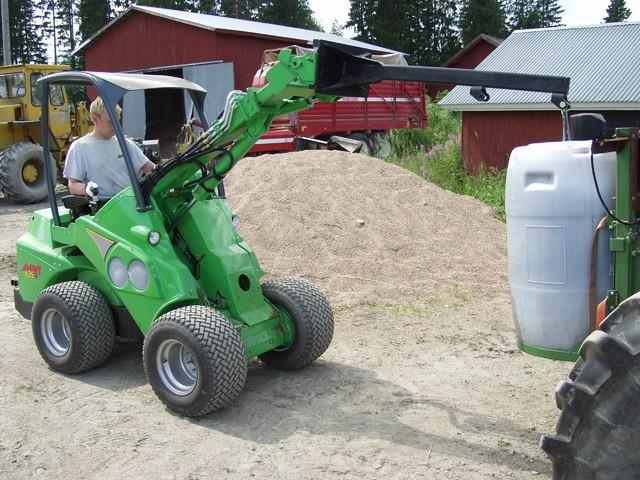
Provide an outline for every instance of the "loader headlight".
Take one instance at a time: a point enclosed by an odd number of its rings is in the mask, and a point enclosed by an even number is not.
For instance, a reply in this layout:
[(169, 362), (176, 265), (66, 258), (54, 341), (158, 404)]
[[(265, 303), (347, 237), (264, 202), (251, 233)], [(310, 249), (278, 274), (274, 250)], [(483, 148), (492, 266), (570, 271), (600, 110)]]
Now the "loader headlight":
[(232, 217), (232, 223), (236, 229), (239, 228), (241, 221), (240, 223), (240, 218), (238, 215), (234, 214)]
[(147, 268), (143, 262), (139, 260), (133, 260), (130, 264), (128, 268), (128, 277), (132, 284), (136, 289), (141, 291), (146, 289), (149, 283), (149, 273)]
[(116, 287), (122, 288), (127, 282), (128, 278), (128, 274), (126, 266), (124, 262), (121, 258), (117, 257), (113, 257), (110, 261), (108, 267), (108, 273), (111, 280)]

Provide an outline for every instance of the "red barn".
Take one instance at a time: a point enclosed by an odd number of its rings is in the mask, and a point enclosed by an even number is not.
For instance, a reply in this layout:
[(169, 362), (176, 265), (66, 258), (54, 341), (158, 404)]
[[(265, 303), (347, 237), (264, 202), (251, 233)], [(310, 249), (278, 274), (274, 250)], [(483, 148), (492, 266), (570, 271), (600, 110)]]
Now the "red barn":
[[(464, 47), (442, 64), (440, 67), (473, 69), (479, 65), (489, 54), (498, 47), (503, 40), (499, 38), (483, 34), (477, 36)], [(431, 99), (435, 100), (440, 92), (453, 89), (454, 85), (437, 86), (429, 86), (428, 93)]]
[(243, 89), (250, 87), (254, 75), (261, 65), (262, 55), (265, 50), (289, 46), (294, 44), (311, 46), (314, 39), (323, 39), (368, 49), (378, 53), (396, 53), (395, 51), (326, 33), (225, 17), (136, 5), (129, 8), (78, 47), (76, 53), (84, 56), (86, 69), (100, 71), (122, 71), (143, 70), (158, 67), (216, 61), (233, 62), (234, 88)]
[[(640, 68), (634, 48), (640, 38), (640, 23), (624, 22), (575, 27), (563, 27), (515, 31), (505, 40), (478, 66), (477, 70), (561, 76), (569, 77), (571, 81), (568, 98), (574, 112), (597, 112), (603, 114), (610, 128), (640, 125), (640, 83), (638, 79)], [(550, 101), (550, 94), (505, 90), (489, 88), (490, 101), (478, 102), (469, 95), (469, 87), (457, 86), (440, 103), (443, 107), (462, 112), (462, 153), (464, 166), (469, 171), (474, 171), (481, 165), (500, 168), (506, 167), (513, 148), (535, 142), (558, 141), (562, 140), (562, 126), (561, 113)]]

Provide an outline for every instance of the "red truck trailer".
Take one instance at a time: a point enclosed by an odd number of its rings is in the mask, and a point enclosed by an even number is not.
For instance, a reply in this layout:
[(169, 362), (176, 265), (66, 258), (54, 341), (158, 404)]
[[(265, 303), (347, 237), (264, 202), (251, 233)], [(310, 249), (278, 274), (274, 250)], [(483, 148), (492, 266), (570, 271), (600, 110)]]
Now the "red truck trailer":
[[(424, 84), (415, 82), (397, 81), (384, 81), (370, 86), (369, 98), (344, 97), (337, 102), (330, 103), (318, 102), (310, 109), (288, 115), (275, 120), (269, 132), (263, 135), (250, 153), (280, 153), (308, 149), (321, 148), (335, 136), (349, 138), (362, 142), (361, 152), (378, 154), (384, 156), (391, 152), (391, 143), (388, 133), (391, 129), (404, 128), (424, 128), (428, 125), (425, 107), (426, 95)], [(262, 68), (257, 72), (253, 82), (253, 87), (261, 87), (266, 83), (265, 75), (280, 50), (270, 50), (265, 52)], [(373, 55), (374, 59), (386, 64), (407, 65), (402, 53), (390, 55)], [(288, 47), (295, 49), (298, 55), (305, 50), (300, 47)]]

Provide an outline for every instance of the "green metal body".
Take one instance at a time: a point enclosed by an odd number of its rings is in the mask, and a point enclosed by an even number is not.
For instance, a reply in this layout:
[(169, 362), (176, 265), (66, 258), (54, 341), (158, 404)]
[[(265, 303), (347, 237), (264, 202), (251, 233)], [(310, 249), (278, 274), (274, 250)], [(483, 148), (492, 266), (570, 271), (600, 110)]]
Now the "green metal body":
[(520, 340), (518, 342), (518, 348), (522, 351), (531, 355), (537, 356), (550, 359), (564, 361), (568, 361), (575, 362), (579, 356), (579, 350), (582, 343), (582, 340), (572, 347), (570, 351), (557, 350), (553, 349), (537, 347), (526, 343)]
[[(25, 234), (17, 241), (17, 255), (19, 291), (23, 301), (33, 303), (41, 292), (51, 284), (77, 279), (95, 286), (114, 307), (124, 307), (142, 333), (146, 334), (154, 320), (167, 311), (184, 305), (197, 304), (211, 305), (222, 312), (238, 326), (248, 359), (292, 342), (294, 333), (292, 323), (286, 313), (275, 308), (262, 294), (260, 280), (264, 274), (253, 251), (233, 225), (233, 215), (226, 201), (215, 193), (215, 189), (225, 175), (269, 128), (275, 116), (310, 107), (314, 99), (330, 100), (336, 98), (314, 93), (316, 56), (312, 54), (297, 57), (286, 49), (280, 56), (280, 60), (267, 75), (269, 83), (261, 89), (250, 89), (241, 95), (233, 106), (229, 122), (223, 125), (218, 120), (200, 141), (205, 148), (225, 146), (213, 152), (197, 156), (199, 161), (183, 164), (163, 175), (150, 194), (151, 210), (139, 211), (131, 188), (127, 188), (114, 197), (94, 215), (83, 215), (72, 222), (69, 210), (60, 208), (61, 225), (56, 226), (50, 209), (36, 211)], [(141, 260), (151, 273), (147, 289), (138, 292), (129, 281), (121, 289), (109, 280), (108, 264), (116, 256), (128, 266), (133, 259)], [(201, 165), (214, 163), (214, 176), (202, 181)], [(152, 246), (148, 239), (151, 231), (160, 233), (160, 243)]]
[[(607, 313), (613, 310), (621, 302), (640, 290), (640, 245), (637, 225), (632, 226), (613, 220), (611, 224), (612, 234), (609, 245), (613, 258), (613, 264), (614, 272), (612, 289), (608, 292), (607, 301)], [(617, 150), (616, 181), (616, 203), (615, 214), (620, 220), (633, 221), (640, 212), (640, 200), (638, 178), (640, 172), (639, 141), (639, 128), (624, 128), (616, 130), (616, 139), (610, 144)]]

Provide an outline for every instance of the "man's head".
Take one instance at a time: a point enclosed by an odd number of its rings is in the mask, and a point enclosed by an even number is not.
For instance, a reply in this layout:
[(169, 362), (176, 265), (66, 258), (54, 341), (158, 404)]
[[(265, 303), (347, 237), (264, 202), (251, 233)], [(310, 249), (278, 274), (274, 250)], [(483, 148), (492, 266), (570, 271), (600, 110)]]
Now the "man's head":
[[(114, 128), (107, 112), (103, 101), (101, 97), (97, 97), (90, 105), (90, 113), (91, 119), (94, 125), (94, 136), (103, 139), (110, 139), (115, 133)], [(121, 113), (121, 109), (119, 105), (116, 105), (116, 114), (119, 119)]]

